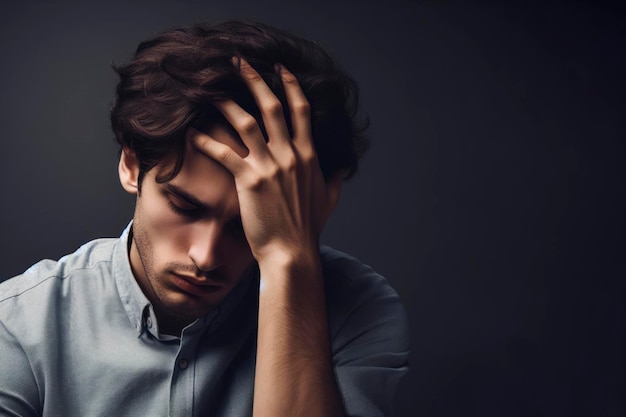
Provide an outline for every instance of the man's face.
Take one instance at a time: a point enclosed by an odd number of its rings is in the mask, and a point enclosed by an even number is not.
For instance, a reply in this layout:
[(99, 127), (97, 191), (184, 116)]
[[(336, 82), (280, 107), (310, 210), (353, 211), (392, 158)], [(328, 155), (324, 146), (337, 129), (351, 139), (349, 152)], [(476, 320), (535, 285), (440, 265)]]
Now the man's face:
[[(155, 179), (159, 173), (170, 168), (171, 161), (146, 173), (141, 183), (141, 191), (138, 195), (134, 217), (133, 230), (134, 237), (130, 252), (131, 266), (136, 279), (155, 309), (160, 321), (184, 324), (213, 310), (235, 286), (254, 262), (242, 228), (239, 213), (239, 205), (233, 176), (218, 163), (199, 152), (187, 141), (185, 161), (180, 173), (167, 183), (157, 183)], [(217, 127), (206, 133), (244, 152), (238, 142), (227, 129)]]

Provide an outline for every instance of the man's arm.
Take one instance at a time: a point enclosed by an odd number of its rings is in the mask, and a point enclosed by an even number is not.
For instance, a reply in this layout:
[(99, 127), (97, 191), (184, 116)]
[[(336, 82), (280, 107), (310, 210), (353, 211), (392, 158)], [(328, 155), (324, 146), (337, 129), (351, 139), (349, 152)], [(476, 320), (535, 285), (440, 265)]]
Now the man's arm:
[(259, 75), (245, 60), (241, 60), (241, 74), (254, 97), (261, 112), (269, 139), (267, 144), (256, 120), (233, 101), (224, 101), (215, 104), (240, 136), (249, 151), (244, 158), (228, 146), (206, 135), (192, 135), (196, 147), (226, 167), (234, 176), (237, 189), (242, 221), (246, 237), (259, 266), (261, 278), (259, 301), (258, 338), (253, 416), (311, 416), (329, 417), (346, 415), (334, 375), (326, 312), (318, 239), (323, 226), (338, 201), (340, 178), (326, 182), (321, 173), (312, 140), (309, 105), (295, 77), (283, 67), (279, 68), (285, 89), (293, 131), (290, 137), (280, 102)]

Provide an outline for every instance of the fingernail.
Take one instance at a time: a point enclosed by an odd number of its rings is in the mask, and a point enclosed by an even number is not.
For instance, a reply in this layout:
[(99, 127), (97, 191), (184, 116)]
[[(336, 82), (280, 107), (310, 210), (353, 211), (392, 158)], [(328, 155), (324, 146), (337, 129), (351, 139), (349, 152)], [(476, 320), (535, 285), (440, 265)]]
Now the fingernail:
[(252, 67), (248, 61), (243, 57), (239, 57), (239, 63), (240, 67), (249, 66), (247, 67)]

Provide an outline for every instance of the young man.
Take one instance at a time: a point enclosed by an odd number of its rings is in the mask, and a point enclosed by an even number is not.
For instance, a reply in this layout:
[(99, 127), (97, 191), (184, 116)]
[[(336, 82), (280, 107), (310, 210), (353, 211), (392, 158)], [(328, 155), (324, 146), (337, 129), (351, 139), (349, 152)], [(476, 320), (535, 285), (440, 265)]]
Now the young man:
[(382, 277), (347, 255), (319, 245), (320, 231), (337, 203), (342, 179), (354, 172), (364, 142), (355, 120), (357, 88), (318, 45), (259, 23), (228, 22), (169, 31), (141, 44), (132, 62), (117, 69), (120, 79), (111, 120), (121, 151), (119, 174), (123, 189), (137, 196), (134, 219), (118, 239), (98, 239), (56, 262), (45, 260), (0, 286), (0, 414), (26, 416), (337, 416), (389, 416), (396, 386), (407, 369), (408, 341), (406, 318), (397, 296)]

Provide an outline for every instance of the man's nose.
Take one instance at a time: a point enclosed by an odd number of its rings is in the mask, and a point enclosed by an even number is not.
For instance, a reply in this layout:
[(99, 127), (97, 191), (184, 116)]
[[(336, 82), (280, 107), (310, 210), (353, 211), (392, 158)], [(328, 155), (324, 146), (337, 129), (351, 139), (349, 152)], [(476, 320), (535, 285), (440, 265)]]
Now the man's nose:
[(204, 224), (199, 225), (193, 229), (189, 251), (189, 256), (198, 269), (206, 272), (211, 271), (221, 266), (222, 262), (222, 250), (220, 242), (222, 231), (222, 227), (213, 220)]

